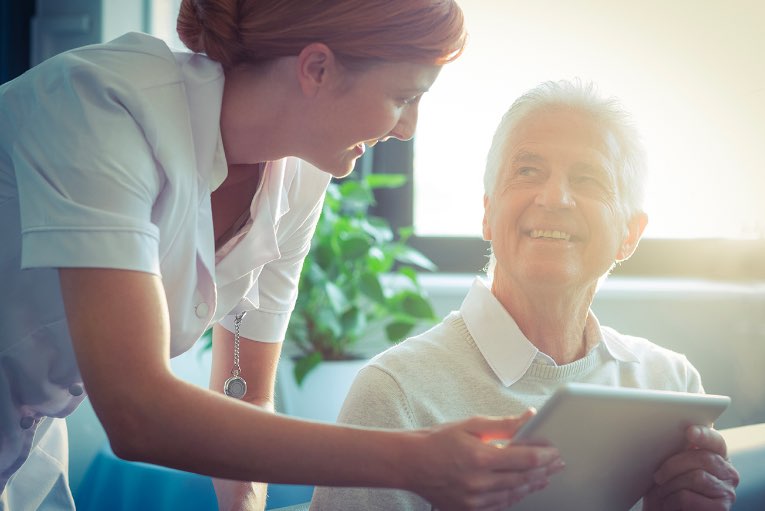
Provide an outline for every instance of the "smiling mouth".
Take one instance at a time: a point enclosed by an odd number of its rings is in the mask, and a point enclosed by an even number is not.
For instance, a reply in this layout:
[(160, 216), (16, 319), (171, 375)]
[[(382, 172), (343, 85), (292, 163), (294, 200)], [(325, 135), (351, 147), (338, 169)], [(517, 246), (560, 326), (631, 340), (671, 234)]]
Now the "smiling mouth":
[(566, 232), (555, 230), (543, 230), (535, 229), (531, 230), (529, 234), (532, 239), (545, 239), (556, 240), (571, 241), (571, 234)]

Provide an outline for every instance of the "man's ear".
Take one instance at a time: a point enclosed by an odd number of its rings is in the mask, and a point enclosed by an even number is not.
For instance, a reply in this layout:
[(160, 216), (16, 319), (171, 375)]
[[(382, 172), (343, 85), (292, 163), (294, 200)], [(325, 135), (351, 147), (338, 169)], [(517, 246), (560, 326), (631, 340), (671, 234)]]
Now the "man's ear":
[(648, 221), (647, 215), (643, 212), (637, 212), (631, 217), (627, 223), (627, 231), (620, 247), (616, 255), (616, 262), (621, 262), (629, 258), (635, 251), (641, 238)]
[(489, 197), (486, 193), (484, 196), (484, 212), (482, 226), (483, 239), (486, 241), (492, 241), (491, 232), (490, 221), (491, 211), (490, 213), (491, 206)]
[(330, 48), (322, 43), (311, 43), (302, 49), (297, 58), (297, 76), (301, 89), (305, 95), (312, 97), (316, 95), (321, 88), (327, 84), (332, 75), (336, 72), (337, 66), (336, 60), (334, 54)]

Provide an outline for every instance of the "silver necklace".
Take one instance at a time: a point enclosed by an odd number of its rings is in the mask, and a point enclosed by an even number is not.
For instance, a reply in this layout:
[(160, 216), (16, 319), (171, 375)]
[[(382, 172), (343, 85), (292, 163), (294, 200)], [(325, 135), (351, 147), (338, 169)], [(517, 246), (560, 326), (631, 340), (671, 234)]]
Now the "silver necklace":
[(247, 384), (243, 377), (240, 376), (241, 371), (239, 363), (240, 333), (240, 325), (243, 318), (246, 314), (246, 311), (236, 315), (235, 320), (234, 351), (234, 360), (231, 375), (224, 383), (224, 393), (229, 396), (238, 399), (242, 399), (246, 393), (247, 389)]

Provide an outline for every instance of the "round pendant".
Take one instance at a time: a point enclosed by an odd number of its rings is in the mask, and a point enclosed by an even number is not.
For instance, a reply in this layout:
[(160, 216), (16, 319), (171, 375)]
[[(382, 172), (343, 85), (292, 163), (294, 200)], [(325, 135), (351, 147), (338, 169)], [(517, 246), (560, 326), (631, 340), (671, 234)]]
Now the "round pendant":
[(225, 381), (224, 386), (224, 393), (229, 396), (237, 399), (241, 399), (245, 395), (247, 390), (247, 386), (246, 381), (242, 378), (238, 376), (232, 376)]

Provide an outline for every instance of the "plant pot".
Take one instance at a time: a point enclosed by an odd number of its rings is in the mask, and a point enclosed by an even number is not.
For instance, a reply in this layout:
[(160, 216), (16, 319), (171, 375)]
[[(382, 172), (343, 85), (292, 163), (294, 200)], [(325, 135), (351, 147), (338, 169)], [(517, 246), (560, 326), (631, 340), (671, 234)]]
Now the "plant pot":
[(290, 357), (283, 357), (279, 363), (276, 384), (276, 408), (280, 413), (303, 418), (328, 422), (335, 422), (344, 400), (358, 371), (366, 364), (367, 359), (336, 361), (323, 361), (308, 374), (299, 387), (293, 375), (294, 363)]

